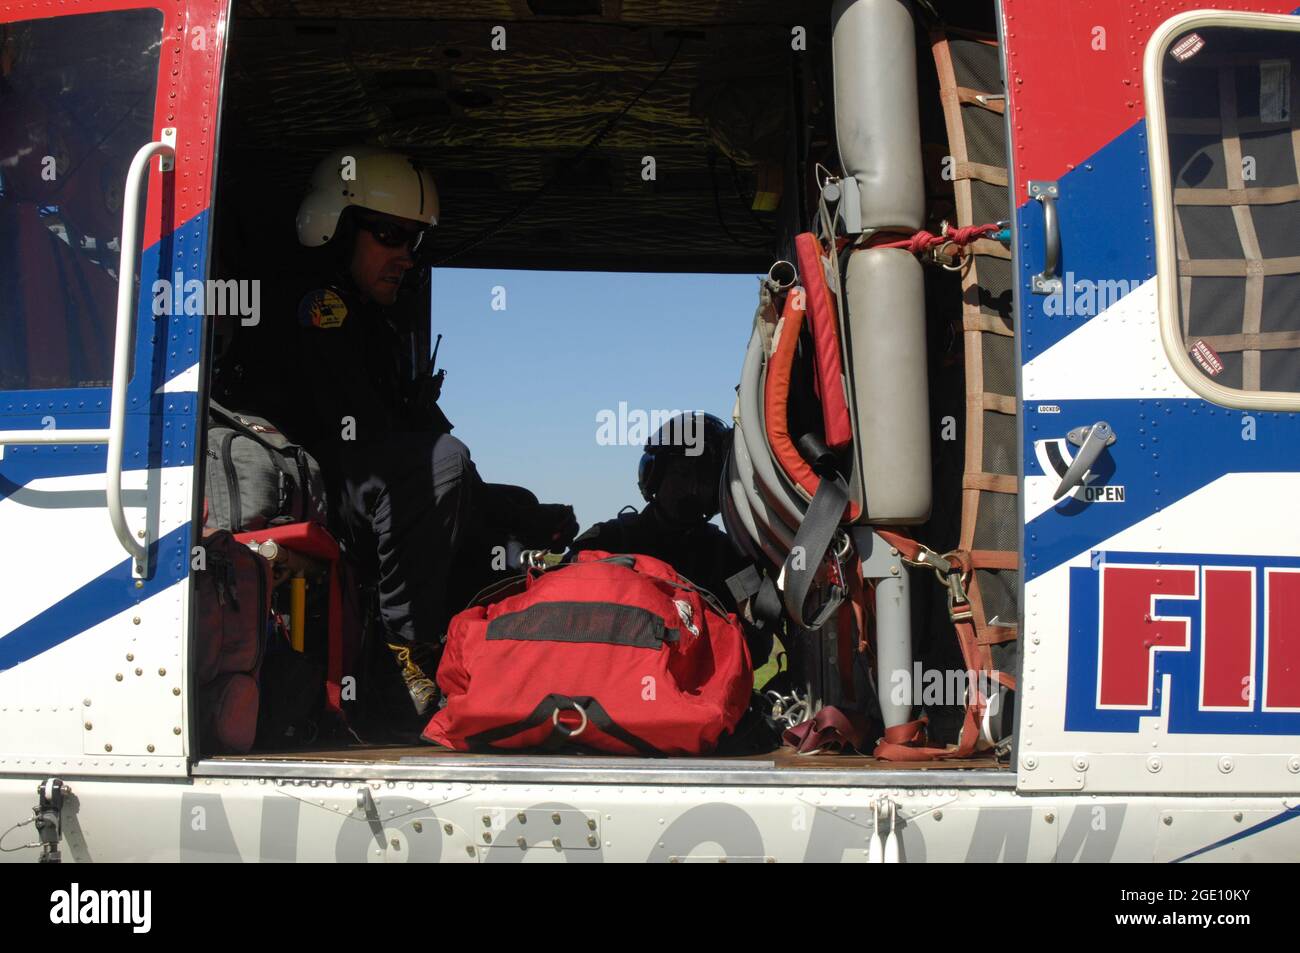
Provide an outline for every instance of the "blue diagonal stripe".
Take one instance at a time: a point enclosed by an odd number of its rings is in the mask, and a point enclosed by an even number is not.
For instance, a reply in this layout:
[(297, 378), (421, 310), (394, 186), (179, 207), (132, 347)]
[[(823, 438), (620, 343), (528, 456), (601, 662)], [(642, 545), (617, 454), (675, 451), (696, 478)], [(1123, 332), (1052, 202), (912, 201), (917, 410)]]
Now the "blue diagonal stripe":
[[(1037, 414), (1026, 415), (1024, 469), (1027, 477), (1042, 473), (1033, 446), (1034, 440), (1064, 437), (1067, 426), (1106, 420), (1118, 437), (1101, 461), (1114, 468), (1105, 482), (1126, 487), (1124, 503), (1086, 503), (1068, 497), (1026, 523), (1025, 579), (1031, 580), (1083, 552), (1095, 549), (1104, 541), (1230, 473), (1292, 473), (1300, 467), (1300, 414), (1254, 412), (1250, 414), (1215, 406), (1198, 399), (1060, 400), (1061, 415), (1045, 418)], [(1251, 416), (1251, 439), (1244, 439), (1244, 417)], [(1227, 514), (1210, 516), (1216, 519), (1231, 519)]]
[(14, 667), (70, 639), (158, 593), (185, 578), (188, 572), (187, 550), (190, 527), (186, 524), (170, 533), (151, 548), (150, 564), (157, 567), (142, 588), (136, 588), (128, 558), (0, 638), (0, 671)]
[(1287, 809), (1278, 815), (1236, 833), (1207, 846), (1194, 851), (1175, 859), (1170, 863), (1180, 863), (1261, 832), (1296, 818), (1300, 816), (1300, 805)]
[[(1061, 241), (1060, 272), (1073, 274), (1076, 280), (1103, 281), (1128, 280), (1134, 288), (1155, 274), (1154, 244), (1144, 122), (1138, 122), (1059, 180), (1060, 195), (1057, 206)], [(1027, 198), (1026, 182), (1018, 182), (1017, 213), (1021, 260), (1020, 299), (1024, 364), (1087, 323), (1092, 316), (1066, 314), (1048, 315), (1045, 310), (1046, 296), (1032, 294), (1029, 278), (1043, 270), (1045, 251), (1044, 214), (1039, 202)]]

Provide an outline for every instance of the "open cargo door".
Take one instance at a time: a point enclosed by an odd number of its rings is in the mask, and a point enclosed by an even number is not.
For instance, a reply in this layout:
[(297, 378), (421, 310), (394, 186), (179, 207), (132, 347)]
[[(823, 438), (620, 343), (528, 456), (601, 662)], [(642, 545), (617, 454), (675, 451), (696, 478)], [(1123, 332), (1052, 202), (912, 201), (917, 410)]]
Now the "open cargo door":
[(0, 772), (179, 775), (186, 770), (185, 670), (199, 406), (199, 365), (207, 298), (200, 280), (206, 276), (208, 215), (227, 3), (223, 0), (148, 5), (128, 0), (83, 0), (74, 6), (0, 3), (0, 414), (0, 706)]
[(1300, 474), (1300, 298), (1300, 95), (1300, 21), (1289, 16), (1294, 0), (1219, 5), (1271, 14), (1190, 13), (1196, 0), (1141, 5), (1118, 1), (1006, 0), (1002, 3), (1009, 95), (1024, 425), (1024, 666), (1016, 767), (1019, 789), (1106, 792), (1294, 792), (1300, 788)]

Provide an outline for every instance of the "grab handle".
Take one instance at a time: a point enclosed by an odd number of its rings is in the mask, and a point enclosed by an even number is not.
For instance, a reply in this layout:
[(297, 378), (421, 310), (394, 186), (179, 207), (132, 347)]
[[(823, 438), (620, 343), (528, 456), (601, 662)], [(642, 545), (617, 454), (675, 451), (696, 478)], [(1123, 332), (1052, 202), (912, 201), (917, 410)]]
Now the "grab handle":
[(1061, 245), (1058, 213), (1056, 203), (1059, 193), (1058, 183), (1054, 181), (1036, 181), (1028, 182), (1029, 196), (1042, 204), (1044, 213), (1045, 251), (1043, 271), (1032, 278), (1032, 289), (1035, 294), (1048, 295), (1061, 292), (1062, 284), (1059, 274), (1060, 252)]
[(149, 142), (138, 149), (129, 167), (124, 188), (116, 319), (116, 329), (109, 427), (107, 438), (107, 503), (110, 520), (118, 540), (135, 562), (134, 575), (143, 576), (147, 569), (148, 540), (146, 529), (133, 534), (128, 524), (122, 498), (123, 457), (129, 378), (135, 343), (136, 309), (135, 276), (139, 255), (142, 188), (152, 157), (161, 154), (160, 172), (173, 171), (174, 165), (176, 130), (170, 127), (163, 130), (160, 141)]

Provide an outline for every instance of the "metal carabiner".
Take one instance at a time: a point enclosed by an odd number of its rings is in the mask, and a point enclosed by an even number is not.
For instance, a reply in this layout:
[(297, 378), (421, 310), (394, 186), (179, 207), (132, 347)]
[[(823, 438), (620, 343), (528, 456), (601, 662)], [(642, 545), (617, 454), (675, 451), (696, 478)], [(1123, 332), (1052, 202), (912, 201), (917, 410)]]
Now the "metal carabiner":
[(783, 720), (787, 726), (792, 728), (808, 719), (808, 704), (806, 700), (799, 700), (784, 713)]
[(769, 690), (764, 696), (772, 700), (772, 719), (788, 727), (793, 727), (805, 720), (808, 716), (808, 700), (800, 698), (796, 689), (791, 688), (791, 695), (783, 696), (774, 690)]
[(841, 531), (837, 531), (834, 553), (840, 559), (846, 558), (849, 554), (852, 548), (852, 541), (847, 533)]
[[(844, 559), (848, 554), (850, 546), (837, 543), (830, 550), (828, 554), (830, 558), (827, 580), (832, 588), (838, 587), (842, 591), (845, 587)], [(847, 536), (843, 536), (845, 543), (847, 543)]]
[(769, 699), (771, 703), (771, 713), (773, 718), (778, 720), (784, 715), (787, 699), (774, 690), (771, 690), (765, 693), (765, 697)]

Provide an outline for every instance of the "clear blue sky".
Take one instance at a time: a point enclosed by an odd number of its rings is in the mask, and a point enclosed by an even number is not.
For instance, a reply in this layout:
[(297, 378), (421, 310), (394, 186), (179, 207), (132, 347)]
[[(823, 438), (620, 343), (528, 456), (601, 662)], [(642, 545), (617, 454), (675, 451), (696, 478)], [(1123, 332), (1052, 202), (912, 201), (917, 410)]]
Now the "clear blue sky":
[[(444, 335), (437, 364), (448, 371), (440, 404), (471, 453), (484, 480), (528, 486), (544, 502), (571, 503), (582, 527), (613, 517), (624, 504), (643, 505), (635, 483), (641, 447), (598, 444), (599, 412), (617, 412), (621, 401), (631, 410), (705, 410), (729, 422), (758, 292), (758, 275), (675, 275), (440, 269), (432, 277), (432, 331)], [(505, 289), (504, 310), (493, 310), (494, 288)]]

